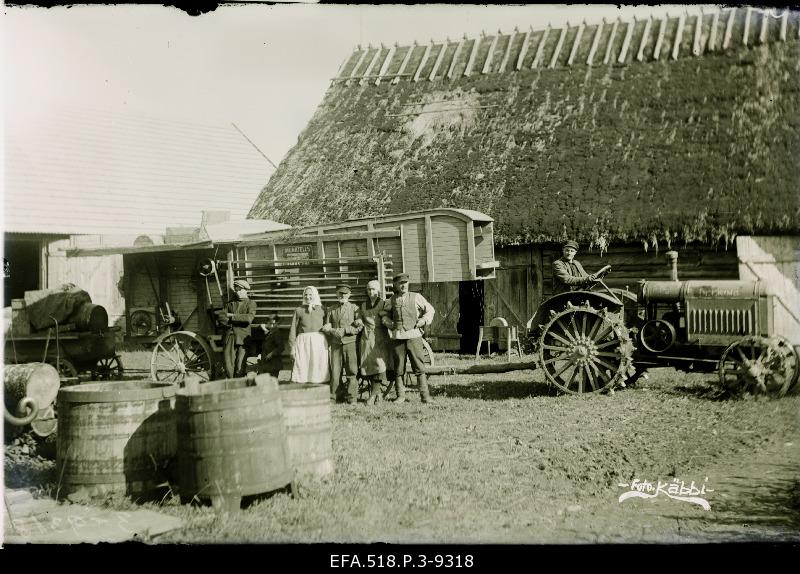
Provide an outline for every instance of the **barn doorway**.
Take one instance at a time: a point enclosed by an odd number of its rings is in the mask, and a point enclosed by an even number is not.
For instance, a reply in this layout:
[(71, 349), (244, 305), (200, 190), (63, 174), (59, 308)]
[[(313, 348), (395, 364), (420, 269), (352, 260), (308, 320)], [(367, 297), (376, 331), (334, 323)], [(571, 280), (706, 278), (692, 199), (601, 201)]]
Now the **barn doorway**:
[(460, 315), (458, 323), (458, 331), (461, 335), (460, 342), (460, 353), (465, 354), (474, 354), (478, 343), (479, 328), (483, 324), (484, 310), (484, 281), (459, 281), (459, 309)]
[(4, 243), (4, 307), (10, 307), (12, 299), (22, 299), (25, 292), (40, 289), (41, 240), (7, 239)]

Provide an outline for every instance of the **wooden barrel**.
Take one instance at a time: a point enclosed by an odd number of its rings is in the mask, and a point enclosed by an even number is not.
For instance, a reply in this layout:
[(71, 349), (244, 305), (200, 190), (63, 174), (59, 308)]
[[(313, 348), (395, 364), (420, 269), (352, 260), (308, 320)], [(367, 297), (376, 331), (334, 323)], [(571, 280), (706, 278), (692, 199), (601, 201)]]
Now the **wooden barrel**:
[(77, 331), (85, 331), (98, 332), (107, 330), (109, 326), (109, 321), (107, 312), (103, 306), (90, 303), (82, 303), (70, 316), (68, 321), (74, 323)]
[(60, 481), (59, 495), (78, 493), (90, 496), (129, 495), (137, 499), (149, 499), (167, 480), (168, 466), (175, 456), (177, 443), (173, 406), (176, 386), (147, 381), (127, 381), (80, 385), (63, 388), (58, 393), (57, 473)]
[(196, 390), (184, 389), (178, 391), (175, 406), (178, 442), (177, 469), (180, 495), (184, 500), (194, 497), (211, 500), (215, 507), (230, 510), (239, 509), (241, 497), (270, 492), (289, 485), (293, 480), (293, 474), (288, 463), (286, 436), (282, 418), (281, 398), (275, 378), (261, 375), (258, 386), (244, 378), (220, 380), (203, 383)]
[(322, 478), (333, 473), (332, 450), (332, 425), (329, 387), (325, 385), (316, 385), (291, 383), (280, 385), (281, 399), (287, 435), (287, 443), (291, 464), (298, 478)]

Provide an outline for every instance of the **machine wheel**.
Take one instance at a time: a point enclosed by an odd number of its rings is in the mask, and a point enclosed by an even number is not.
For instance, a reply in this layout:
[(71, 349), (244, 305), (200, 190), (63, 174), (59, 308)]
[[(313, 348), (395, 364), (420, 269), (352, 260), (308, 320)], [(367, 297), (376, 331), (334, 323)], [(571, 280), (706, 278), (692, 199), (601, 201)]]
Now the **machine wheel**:
[(110, 357), (106, 357), (99, 360), (91, 372), (91, 379), (95, 381), (100, 381), (123, 380), (124, 370), (121, 357), (118, 355)]
[(649, 321), (642, 326), (639, 335), (640, 343), (648, 352), (658, 354), (666, 351), (672, 347), (677, 338), (676, 331), (672, 324), (663, 320), (658, 319)]
[(750, 394), (755, 395), (768, 395), (774, 397), (783, 397), (796, 380), (800, 366), (800, 359), (796, 350), (788, 340), (779, 336), (768, 338), (752, 336), (733, 343), (723, 353), (718, 366), (720, 382), (723, 388), (736, 395)]
[(635, 373), (632, 356), (634, 349), (629, 333), (620, 314), (603, 309), (595, 309), (588, 302), (577, 307), (569, 303), (561, 312), (551, 311), (551, 318), (541, 331), (538, 347), (539, 363), (548, 382), (568, 393), (579, 394), (606, 390), (612, 392), (615, 386), (624, 386), (626, 377)]
[(166, 382), (178, 385), (181, 384), (187, 372), (193, 372), (203, 380), (208, 381), (214, 379), (214, 368), (215, 362), (212, 350), (205, 339), (191, 331), (177, 331), (165, 335), (156, 340), (151, 360), (151, 376), (153, 380), (160, 382)]
[(48, 359), (47, 363), (50, 364), (56, 368), (61, 379), (77, 378), (79, 374), (77, 369), (73, 363), (67, 359), (63, 358), (59, 358), (57, 362), (56, 359)]

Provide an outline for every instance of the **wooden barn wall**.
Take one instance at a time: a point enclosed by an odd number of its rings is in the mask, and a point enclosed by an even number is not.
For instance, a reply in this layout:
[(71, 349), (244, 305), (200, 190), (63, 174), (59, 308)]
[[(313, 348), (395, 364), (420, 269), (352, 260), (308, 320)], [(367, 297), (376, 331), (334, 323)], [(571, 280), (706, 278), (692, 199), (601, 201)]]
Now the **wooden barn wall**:
[(738, 236), (736, 240), (740, 277), (744, 279), (764, 281), (775, 296), (774, 308), (775, 328), (776, 333), (785, 336), (795, 345), (800, 345), (800, 237), (794, 236), (775, 237), (771, 236)]
[(433, 251), (434, 273), (437, 282), (454, 281), (462, 280), (466, 277), (470, 277), (470, 271), (467, 241), (466, 225), (472, 225), (471, 221), (466, 222), (462, 219), (450, 216), (431, 216), (431, 230)]
[(50, 242), (47, 247), (47, 279), (44, 288), (56, 289), (65, 283), (73, 283), (88, 292), (93, 303), (103, 306), (108, 313), (110, 325), (125, 327), (125, 300), (122, 289), (123, 271), (122, 255), (109, 255), (93, 257), (67, 257), (64, 250), (72, 247), (70, 239)]
[(423, 219), (418, 220), (411, 220), (403, 222), (401, 227), (402, 231), (402, 239), (404, 247), (404, 254), (405, 267), (404, 272), (409, 273), (411, 282), (425, 282), (428, 280), (426, 247), (425, 242), (425, 224)]
[(458, 352), (460, 348), (460, 335), (458, 331), (458, 325), (460, 316), (459, 305), (459, 282), (435, 282), (433, 283), (410, 284), (410, 289), (420, 293), (428, 300), (435, 309), (434, 320), (431, 326), (426, 330), (426, 335), (434, 351), (451, 351)]
[[(552, 294), (552, 262), (561, 256), (561, 247), (556, 245), (497, 246), (494, 253), (501, 264), (496, 279), (487, 280), (485, 286), (485, 325), (494, 317), (503, 317), (511, 324), (521, 328), (520, 333), (540, 304)], [(612, 268), (605, 281), (610, 287), (627, 288), (635, 293), (639, 279), (670, 279), (670, 268), (665, 257), (666, 249), (644, 251), (642, 244), (612, 246), (601, 254), (598, 250), (582, 249), (575, 257), (589, 273), (611, 264)], [(739, 266), (735, 245), (727, 249), (696, 245), (674, 248), (679, 253), (678, 264), (679, 279), (739, 279)]]
[[(403, 267), (403, 252), (404, 250), (402, 246), (401, 237), (395, 237), (391, 238), (375, 238), (375, 251), (377, 255), (383, 253), (389, 257), (392, 262), (394, 274), (408, 271)], [(376, 224), (375, 229), (398, 227), (397, 224)]]

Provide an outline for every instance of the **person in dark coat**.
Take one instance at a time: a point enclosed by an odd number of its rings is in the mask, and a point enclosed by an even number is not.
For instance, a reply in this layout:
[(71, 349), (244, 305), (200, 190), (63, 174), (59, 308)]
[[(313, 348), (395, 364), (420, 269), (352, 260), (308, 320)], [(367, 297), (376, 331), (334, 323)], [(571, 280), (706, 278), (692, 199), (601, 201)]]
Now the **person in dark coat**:
[(246, 352), (245, 340), (250, 334), (250, 328), (256, 314), (257, 307), (255, 301), (249, 299), (250, 284), (244, 279), (236, 279), (234, 283), (235, 298), (226, 305), (224, 310), (218, 313), (220, 323), (227, 328), (223, 353), (226, 372), (229, 378), (244, 376)]
[(574, 259), (578, 249), (578, 243), (572, 240), (564, 242), (562, 250), (562, 257), (553, 262), (553, 295), (571, 291), (578, 290), (592, 284), (597, 278), (596, 274), (591, 275), (586, 272), (580, 262)]
[(277, 378), (282, 367), (282, 357), (286, 341), (284, 336), (278, 326), (278, 317), (276, 315), (268, 318), (267, 324), (261, 324), (261, 328), (265, 333), (265, 337), (262, 343), (261, 356), (259, 368), (259, 372), (263, 373), (267, 373)]
[[(330, 345), (330, 365), (331, 373), (330, 378), (331, 400), (356, 404), (358, 396), (358, 384), (356, 378), (358, 371), (358, 363), (356, 343), (356, 338), (360, 331), (362, 324), (359, 320), (359, 307), (349, 301), (351, 290), (347, 284), (341, 284), (336, 286), (337, 303), (328, 308), (325, 318), (325, 324), (322, 330), (328, 337)], [(342, 378), (343, 368), (345, 373)]]

